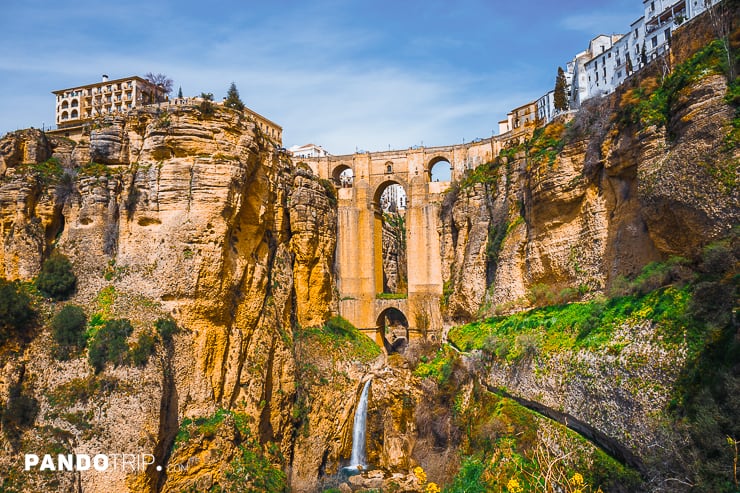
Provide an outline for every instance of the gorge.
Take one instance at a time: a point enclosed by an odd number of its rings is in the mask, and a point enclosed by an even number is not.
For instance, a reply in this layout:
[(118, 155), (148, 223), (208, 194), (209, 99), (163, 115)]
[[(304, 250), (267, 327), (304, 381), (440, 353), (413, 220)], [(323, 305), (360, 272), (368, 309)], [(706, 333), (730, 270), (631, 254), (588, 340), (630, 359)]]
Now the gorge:
[[(691, 30), (675, 32), (668, 75), (655, 63), (616, 91), (516, 140), (490, 140), (459, 146), (308, 159), (291, 158), (240, 111), (222, 106), (143, 107), (123, 116), (101, 119), (79, 143), (30, 128), (0, 138), (0, 263), (3, 299), (0, 329), (0, 487), (3, 491), (168, 492), (195, 491), (552, 491), (734, 491), (733, 460), (737, 461), (740, 349), (737, 315), (738, 218), (738, 81), (727, 81), (707, 24), (695, 23)], [(152, 464), (88, 471), (23, 470), (24, 454), (152, 454)], [(405, 188), (404, 214), (382, 216), (381, 195), (391, 182)], [(69, 268), (75, 281), (59, 294), (39, 281)], [(432, 182), (430, 168), (443, 161), (452, 167), (451, 183)], [(73, 338), (65, 331), (74, 315), (59, 316), (70, 306), (78, 307), (83, 321)], [(369, 466), (349, 478), (338, 475), (343, 466)], [(356, 422), (366, 404), (363, 438)], [(351, 168), (351, 187), (337, 178)]]

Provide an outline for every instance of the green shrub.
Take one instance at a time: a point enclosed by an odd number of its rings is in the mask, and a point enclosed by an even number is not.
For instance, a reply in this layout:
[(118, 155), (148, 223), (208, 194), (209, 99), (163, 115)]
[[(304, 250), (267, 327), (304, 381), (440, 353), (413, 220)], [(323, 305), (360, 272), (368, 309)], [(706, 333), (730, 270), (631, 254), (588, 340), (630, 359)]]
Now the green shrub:
[(173, 335), (179, 331), (178, 327), (175, 321), (171, 318), (167, 317), (168, 318), (163, 317), (158, 319), (155, 323), (155, 327), (160, 337), (165, 343), (169, 343), (172, 339)]
[(327, 198), (329, 203), (332, 207), (336, 207), (338, 202), (338, 197), (336, 188), (333, 183), (329, 180), (325, 179), (319, 179), (319, 182), (325, 190)]
[(463, 462), (458, 473), (448, 487), (444, 488), (444, 493), (486, 493), (489, 489), (489, 484), (483, 476), (486, 468), (482, 461), (476, 458), (468, 457)]
[(54, 340), (59, 347), (55, 354), (60, 359), (66, 359), (69, 350), (84, 347), (86, 340), (85, 332), (87, 323), (86, 316), (82, 308), (76, 305), (65, 305), (54, 317), (51, 322), (52, 332)]
[(231, 461), (225, 475), (231, 489), (228, 491), (238, 491), (251, 493), (266, 492), (280, 493), (288, 491), (286, 474), (280, 469), (272, 464), (259, 449), (259, 444), (251, 443), (240, 447), (241, 454)]
[(74, 292), (77, 280), (69, 260), (66, 256), (55, 252), (44, 263), (40, 273), (36, 281), (36, 285), (39, 291), (46, 296), (58, 300), (62, 300), (67, 298)]
[(152, 333), (148, 331), (144, 331), (139, 334), (137, 341), (130, 351), (131, 361), (137, 366), (146, 366), (150, 356), (154, 353), (156, 340)]
[(11, 441), (19, 440), (22, 428), (26, 428), (32, 426), (35, 422), (38, 411), (38, 401), (31, 395), (24, 393), (21, 384), (15, 384), (10, 387), (7, 403), (1, 414), (0, 423), (5, 434)]
[(88, 358), (96, 373), (100, 372), (108, 361), (116, 365), (124, 364), (128, 355), (128, 345), (126, 339), (133, 332), (133, 328), (129, 320), (125, 319), (114, 319), (106, 322), (97, 332), (89, 345)]
[(0, 277), (0, 344), (12, 335), (17, 333), (26, 329), (34, 314), (33, 310), (31, 309), (29, 296), (21, 290), (21, 284), (17, 281), (11, 282)]

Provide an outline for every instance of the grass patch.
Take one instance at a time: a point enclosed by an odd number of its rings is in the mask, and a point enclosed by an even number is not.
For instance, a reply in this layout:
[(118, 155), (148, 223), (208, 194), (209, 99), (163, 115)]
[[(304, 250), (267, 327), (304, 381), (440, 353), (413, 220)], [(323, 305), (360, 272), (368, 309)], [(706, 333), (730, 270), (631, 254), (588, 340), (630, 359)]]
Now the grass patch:
[(551, 166), (555, 161), (556, 157), (562, 150), (565, 142), (564, 138), (567, 128), (563, 123), (555, 122), (543, 127), (539, 128), (534, 131), (532, 138), (526, 141), (527, 156), (531, 160), (533, 164), (540, 164), (545, 163)]
[(328, 320), (322, 328), (306, 328), (299, 331), (297, 336), (313, 341), (332, 354), (340, 354), (347, 359), (356, 359), (363, 362), (368, 362), (380, 355), (381, 349), (375, 342), (356, 328), (348, 321), (339, 315)]
[(52, 157), (45, 161), (40, 163), (27, 163), (19, 167), (25, 171), (29, 172), (41, 182), (45, 184), (54, 183), (58, 181), (64, 173), (61, 163), (58, 158)]
[(80, 176), (91, 177), (91, 176), (96, 177), (111, 177), (114, 173), (112, 169), (106, 165), (100, 163), (90, 162), (80, 168), (79, 173)]
[(703, 334), (687, 315), (686, 311), (690, 298), (689, 288), (668, 287), (643, 295), (632, 295), (609, 299), (540, 308), (504, 317), (495, 317), (454, 328), (450, 331), (449, 340), (463, 351), (480, 349), (507, 361), (512, 362), (534, 351), (555, 352), (584, 349), (595, 350), (610, 346), (615, 328), (628, 321), (638, 323), (644, 320), (649, 320), (660, 324), (660, 332), (666, 344), (678, 344), (687, 336), (691, 353), (697, 353), (703, 342)]
[(407, 297), (407, 293), (387, 293), (383, 292), (385, 293), (377, 293), (376, 295), (376, 299), (393, 300), (402, 299), (406, 299)]
[(415, 370), (414, 375), (423, 378), (428, 378), (432, 379), (441, 385), (449, 379), (454, 369), (454, 365), (457, 354), (449, 345), (443, 345), (437, 352), (432, 360), (428, 360), (424, 356)]

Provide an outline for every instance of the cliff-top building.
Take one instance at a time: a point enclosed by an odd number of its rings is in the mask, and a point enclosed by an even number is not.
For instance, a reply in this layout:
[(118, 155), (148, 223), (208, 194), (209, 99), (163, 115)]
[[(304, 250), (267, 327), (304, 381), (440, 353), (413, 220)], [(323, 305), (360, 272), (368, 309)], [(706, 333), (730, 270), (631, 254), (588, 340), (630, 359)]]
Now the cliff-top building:
[[(199, 98), (177, 98), (170, 101), (164, 89), (138, 76), (109, 80), (107, 75), (103, 75), (101, 82), (52, 91), (56, 98), (56, 122), (58, 129), (50, 131), (50, 133), (76, 139), (81, 138), (87, 130), (85, 128), (87, 123), (96, 118), (126, 113), (137, 107), (160, 103), (166, 106), (195, 104), (203, 101)], [(282, 127), (250, 109), (243, 109), (263, 134), (275, 141), (278, 145), (282, 145)]]
[(52, 91), (56, 98), (56, 123), (59, 129), (69, 128), (79, 126), (85, 122), (94, 118), (111, 114), (125, 112), (135, 107), (154, 103), (158, 101), (165, 101), (166, 95), (164, 89), (138, 76), (109, 80), (107, 75), (103, 75), (101, 82)]

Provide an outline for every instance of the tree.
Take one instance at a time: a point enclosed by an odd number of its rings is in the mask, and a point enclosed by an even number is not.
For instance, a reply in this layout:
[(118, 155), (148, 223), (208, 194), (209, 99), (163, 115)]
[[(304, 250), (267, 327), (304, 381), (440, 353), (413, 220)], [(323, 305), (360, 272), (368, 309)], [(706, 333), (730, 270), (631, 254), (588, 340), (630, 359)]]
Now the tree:
[(181, 86), (180, 86), (178, 90), (178, 94), (177, 97), (181, 99), (183, 98), (183, 94)]
[(568, 109), (568, 100), (566, 90), (567, 83), (564, 71), (562, 67), (558, 67), (558, 71), (554, 91), (554, 106), (556, 111), (564, 111)]
[(626, 71), (627, 75), (631, 74), (633, 71), (633, 66), (629, 52), (627, 53), (626, 54)]
[(76, 305), (65, 305), (60, 312), (55, 315), (51, 322), (53, 337), (56, 343), (68, 350), (70, 347), (75, 348), (80, 348), (84, 346), (85, 342), (85, 332), (87, 321), (86, 316), (82, 308)]
[(238, 91), (234, 82), (232, 82), (228, 90), (226, 99), (224, 103), (225, 106), (240, 111), (244, 109), (245, 105), (241, 100)]
[(77, 278), (72, 270), (72, 265), (67, 257), (59, 253), (55, 252), (45, 261), (39, 274), (36, 281), (36, 285), (39, 291), (46, 296), (58, 300), (62, 300), (68, 298), (75, 290)]
[(202, 92), (200, 96), (202, 100), (199, 106), (199, 110), (203, 116), (211, 116), (215, 113), (213, 106), (213, 93), (208, 93)]
[(21, 290), (20, 285), (17, 281), (11, 282), (0, 277), (0, 343), (2, 343), (8, 336), (25, 328), (33, 316), (33, 312), (30, 306), (30, 298)]
[(641, 53), (641, 62), (642, 66), (646, 66), (648, 62), (648, 60), (646, 52), (646, 45), (644, 41), (643, 43)]
[(106, 362), (112, 362), (116, 365), (125, 363), (128, 356), (128, 345), (126, 340), (133, 331), (133, 327), (128, 319), (116, 319), (107, 321), (97, 332), (89, 345), (88, 358), (91, 365), (95, 369), (95, 373), (98, 373), (104, 369)]
[[(172, 91), (173, 87), (173, 80), (169, 78), (164, 74), (154, 74), (150, 72), (145, 75), (145, 79), (149, 82), (160, 88), (165, 95), (169, 95)], [(160, 91), (158, 91), (155, 97), (157, 102), (161, 101)]]

